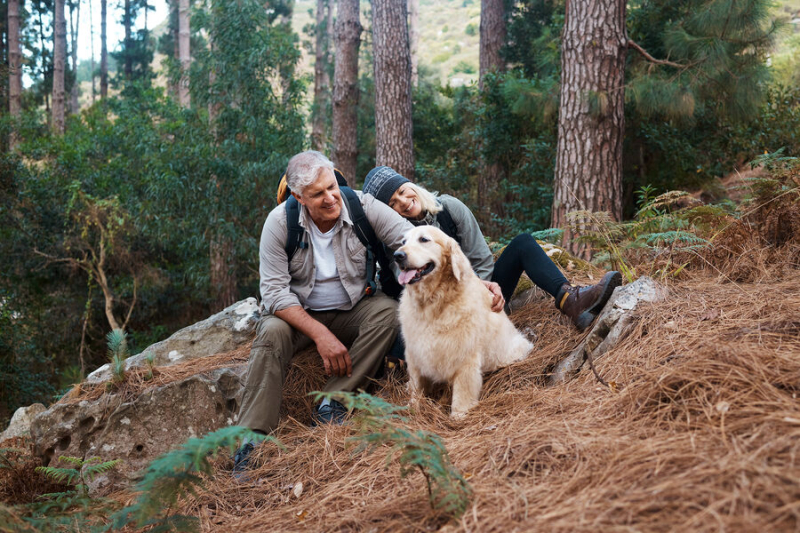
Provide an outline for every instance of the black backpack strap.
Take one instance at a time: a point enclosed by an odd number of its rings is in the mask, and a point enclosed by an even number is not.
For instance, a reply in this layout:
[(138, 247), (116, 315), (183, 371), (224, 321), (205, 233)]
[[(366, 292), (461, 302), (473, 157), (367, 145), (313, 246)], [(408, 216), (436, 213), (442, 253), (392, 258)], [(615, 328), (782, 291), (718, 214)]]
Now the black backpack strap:
[(340, 190), (345, 198), (356, 235), (367, 250), (366, 266), (367, 282), (365, 289), (366, 295), (371, 296), (377, 291), (377, 285), (375, 279), (375, 263), (382, 250), (382, 244), (378, 239), (372, 227), (367, 218), (360, 200), (354, 190), (346, 186), (340, 186)]
[(304, 249), (308, 247), (307, 243), (303, 241), (304, 231), (299, 222), (299, 203), (291, 194), (285, 202), (287, 225), (287, 238), (285, 246), (285, 250), (290, 263), (295, 252), (299, 248)]
[(446, 207), (442, 204), (443, 209), (436, 215), (436, 217), (442, 231), (455, 240), (460, 244), (461, 244), (460, 236), (458, 234), (458, 229), (451, 215)]

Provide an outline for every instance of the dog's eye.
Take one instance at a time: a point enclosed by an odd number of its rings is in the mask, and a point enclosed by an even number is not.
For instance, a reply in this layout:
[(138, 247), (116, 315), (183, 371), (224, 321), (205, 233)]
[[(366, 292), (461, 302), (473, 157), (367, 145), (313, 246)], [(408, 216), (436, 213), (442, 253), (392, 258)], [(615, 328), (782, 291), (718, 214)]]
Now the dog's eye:
[(429, 239), (426, 237), (422, 236), (419, 238), (419, 242), (424, 243), (429, 242)]
[(401, 245), (405, 245), (406, 243), (406, 239), (402, 239), (401, 244)]

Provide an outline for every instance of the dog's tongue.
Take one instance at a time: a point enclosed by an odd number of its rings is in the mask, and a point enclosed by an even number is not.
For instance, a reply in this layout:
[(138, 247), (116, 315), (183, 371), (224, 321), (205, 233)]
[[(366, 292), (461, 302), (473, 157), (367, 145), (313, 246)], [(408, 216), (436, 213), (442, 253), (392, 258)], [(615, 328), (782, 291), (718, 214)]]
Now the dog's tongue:
[(400, 273), (398, 277), (398, 281), (401, 285), (405, 285), (416, 275), (417, 271), (415, 270), (405, 270)]

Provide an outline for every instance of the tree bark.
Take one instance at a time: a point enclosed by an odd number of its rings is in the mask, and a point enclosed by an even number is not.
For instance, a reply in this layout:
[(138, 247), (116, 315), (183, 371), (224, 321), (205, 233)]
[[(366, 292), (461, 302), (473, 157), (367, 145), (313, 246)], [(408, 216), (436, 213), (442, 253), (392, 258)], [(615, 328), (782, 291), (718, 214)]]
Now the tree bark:
[(412, 86), (418, 86), (418, 69), (419, 61), (418, 50), (420, 34), (419, 23), (419, 0), (408, 0), (409, 18), (409, 34), (410, 46), (411, 68), (411, 80)]
[(479, 88), (483, 88), (485, 74), (493, 70), (500, 71), (504, 70), (504, 63), (501, 56), (500, 51), (505, 42), (506, 36), (506, 24), (504, 0), (481, 0), (480, 28), (479, 76)]
[[(22, 56), (20, 45), (20, 31), (19, 0), (9, 0), (7, 5), (8, 13), (8, 49), (9, 71), (9, 112), (11, 117), (15, 119), (20, 117), (21, 113), (22, 76), (21, 63)], [(19, 141), (15, 125), (11, 132), (9, 139), (9, 148), (13, 151), (16, 147)]]
[(360, 44), (360, 36), (363, 29), (360, 23), (360, 0), (338, 0), (338, 16), (335, 27), (335, 43), (336, 47), (333, 104), (333, 162), (342, 173), (351, 187), (355, 187), (357, 162), (357, 117), (359, 97), (358, 76), (358, 59)]
[(179, 0), (179, 8), (178, 12), (179, 24), (179, 56), (181, 67), (181, 79), (179, 83), (179, 102), (182, 107), (190, 107), (189, 77), (188, 73), (191, 63), (190, 36), (190, 7), (189, 0)]
[[(566, 215), (574, 210), (607, 211), (616, 220), (621, 220), (622, 204), (622, 154), (624, 130), (624, 75), (627, 38), (625, 31), (625, 0), (572, 0), (567, 2), (562, 42), (562, 66), (558, 134), (553, 207), (552, 212), (552, 226), (565, 228), (564, 241), (572, 253), (587, 258), (592, 250), (570, 243), (572, 236)], [(577, 221), (579, 229), (593, 223), (590, 219)]]
[(214, 312), (225, 308), (235, 303), (237, 295), (237, 282), (235, 269), (233, 261), (233, 245), (229, 237), (220, 235), (216, 235), (212, 240), (210, 244), (210, 266), (211, 270), (210, 275), (211, 289), (214, 295)]
[(108, 59), (107, 36), (107, 0), (101, 0), (101, 50), (100, 73), (100, 89), (101, 99), (107, 98), (108, 94)]
[(374, 59), (376, 141), (376, 165), (388, 165), (410, 180), (414, 180), (414, 162), (413, 139), (411, 83), (411, 66), (407, 17), (407, 0), (373, 0), (373, 37)]
[(326, 44), (328, 40), (327, 35), (327, 27), (326, 6), (330, 0), (316, 0), (315, 53), (314, 80), (314, 104), (311, 139), (313, 149), (324, 152), (327, 144), (327, 138), (325, 130), (325, 116), (327, 109), (327, 96), (329, 92), (330, 80), (327, 65), (327, 55)]
[(66, 35), (65, 0), (55, 0), (54, 9), (54, 21), (55, 25), (54, 34), (54, 64), (52, 98), (52, 126), (55, 133), (60, 135), (64, 133), (65, 129), (65, 87), (66, 53)]
[(79, 102), (78, 64), (77, 51), (79, 26), (80, 22), (80, 0), (76, 0), (70, 7), (71, 45), (70, 49), (73, 74), (74, 77), (70, 93), (70, 113), (75, 114), (80, 111)]

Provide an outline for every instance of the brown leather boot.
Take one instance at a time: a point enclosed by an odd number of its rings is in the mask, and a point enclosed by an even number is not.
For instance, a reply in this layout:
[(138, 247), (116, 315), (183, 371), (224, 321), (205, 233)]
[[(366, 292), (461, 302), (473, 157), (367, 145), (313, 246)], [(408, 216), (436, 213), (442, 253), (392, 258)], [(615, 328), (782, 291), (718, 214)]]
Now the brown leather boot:
[(600, 282), (595, 285), (584, 287), (564, 284), (557, 294), (555, 303), (557, 308), (571, 319), (579, 331), (585, 330), (600, 312), (617, 286), (621, 285), (622, 280), (620, 272), (612, 271), (604, 275)]

